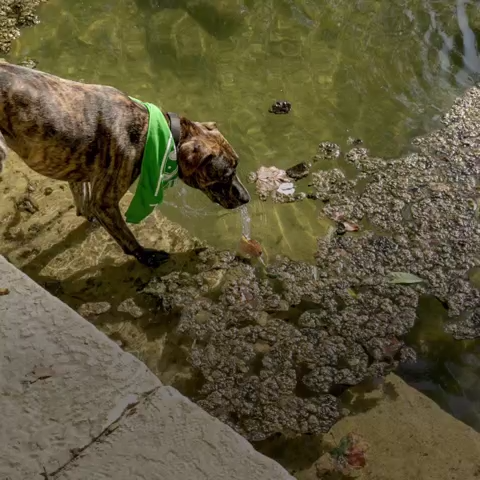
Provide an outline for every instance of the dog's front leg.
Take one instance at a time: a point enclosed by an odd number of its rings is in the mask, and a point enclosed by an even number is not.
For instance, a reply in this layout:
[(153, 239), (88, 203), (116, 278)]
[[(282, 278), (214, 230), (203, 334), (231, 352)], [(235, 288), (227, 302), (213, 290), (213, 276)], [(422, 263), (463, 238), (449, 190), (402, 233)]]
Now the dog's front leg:
[(112, 205), (108, 204), (104, 201), (98, 201), (98, 196), (96, 201), (92, 202), (91, 207), (91, 211), (99, 222), (114, 239), (122, 249), (125, 254), (134, 256), (140, 263), (150, 267), (155, 268), (168, 260), (169, 254), (165, 252), (152, 249), (143, 248), (137, 241), (125, 222), (118, 205)]

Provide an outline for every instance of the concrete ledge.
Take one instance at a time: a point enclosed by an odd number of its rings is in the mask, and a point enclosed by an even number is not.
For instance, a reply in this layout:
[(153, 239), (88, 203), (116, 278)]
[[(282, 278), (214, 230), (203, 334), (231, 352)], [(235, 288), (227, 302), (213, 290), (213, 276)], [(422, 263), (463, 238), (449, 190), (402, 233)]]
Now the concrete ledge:
[(141, 361), (121, 350), (116, 344), (68, 307), (43, 289), (0, 256), (0, 289), (8, 289), (9, 293), (0, 295), (0, 408), (2, 414), (2, 426), (0, 430), (0, 477), (11, 480), (40, 479), (46, 473), (50, 479), (131, 479), (138, 478), (178, 480), (253, 479), (292, 479), (290, 475), (276, 463), (255, 451), (249, 443), (231, 429), (206, 413), (172, 388), (163, 386)]

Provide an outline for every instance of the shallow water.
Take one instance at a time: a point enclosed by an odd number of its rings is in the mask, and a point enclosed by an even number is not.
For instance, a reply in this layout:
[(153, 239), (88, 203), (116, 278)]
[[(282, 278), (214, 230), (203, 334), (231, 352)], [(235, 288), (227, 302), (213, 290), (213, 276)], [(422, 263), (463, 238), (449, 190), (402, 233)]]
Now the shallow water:
[[(312, 157), (319, 141), (332, 140), (345, 147), (348, 136), (361, 137), (374, 154), (395, 155), (406, 149), (412, 137), (432, 127), (456, 95), (472, 82), (472, 76), (480, 71), (473, 20), (480, 26), (478, 14), (466, 2), (406, 0), (402, 2), (281, 0), (256, 2), (252, 0), (181, 1), (161, 0), (50, 0), (40, 11), (41, 25), (25, 32), (14, 45), (13, 58), (27, 55), (39, 60), (39, 68), (70, 78), (113, 85), (133, 95), (202, 121), (215, 120), (241, 157), (241, 177), (262, 165), (275, 165), (283, 169)], [(260, 241), (267, 252), (284, 253), (295, 259), (312, 259), (316, 238), (325, 228), (317, 219), (317, 207), (311, 202), (280, 206), (254, 201), (249, 208), (252, 219), (252, 236)], [(180, 185), (168, 197), (162, 211), (170, 218), (187, 227), (192, 233), (214, 245), (224, 248), (234, 248), (242, 231), (239, 212), (226, 212), (211, 204), (202, 194)], [(267, 112), (275, 99), (288, 99), (294, 107), (289, 115), (276, 116)]]
[[(360, 137), (375, 155), (397, 155), (408, 150), (411, 138), (433, 128), (456, 96), (473, 83), (480, 72), (478, 46), (480, 15), (474, 4), (461, 0), (405, 0), (398, 2), (371, 0), (262, 0), (115, 0), (51, 0), (40, 9), (41, 25), (24, 31), (13, 47), (12, 60), (28, 55), (39, 61), (38, 68), (73, 79), (114, 85), (131, 95), (200, 121), (215, 120), (241, 157), (240, 176), (245, 179), (248, 172), (266, 164), (286, 168), (313, 156), (320, 141), (337, 141), (345, 150), (348, 136)], [(435, 306), (425, 303), (421, 314), (428, 321), (412, 341), (426, 344), (423, 361), (402, 373), (415, 385), (465, 421), (479, 429), (477, 412), (480, 407), (479, 362), (476, 344), (448, 340), (428, 325), (439, 326), (441, 320)], [(282, 253), (299, 260), (312, 260), (317, 238), (326, 228), (317, 218), (317, 207), (311, 200), (291, 205), (273, 205), (254, 200), (249, 207), (251, 237), (259, 240), (268, 254)], [(241, 213), (219, 210), (200, 193), (180, 185), (170, 192), (161, 212), (203, 240), (222, 248), (236, 248), (242, 231)], [(288, 99), (294, 107), (289, 115), (276, 116), (267, 112), (270, 104), (277, 99)], [(303, 180), (299, 190), (307, 189), (308, 180)]]

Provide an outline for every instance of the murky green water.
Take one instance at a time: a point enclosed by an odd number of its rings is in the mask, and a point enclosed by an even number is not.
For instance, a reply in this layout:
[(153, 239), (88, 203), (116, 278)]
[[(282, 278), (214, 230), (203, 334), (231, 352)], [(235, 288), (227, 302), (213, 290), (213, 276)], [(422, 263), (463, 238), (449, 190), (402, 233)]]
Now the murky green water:
[[(348, 135), (360, 137), (375, 154), (394, 155), (407, 148), (411, 137), (430, 128), (456, 95), (472, 82), (472, 75), (480, 70), (476, 53), (472, 19), (480, 26), (480, 18), (471, 6), (456, 5), (451, 1), (406, 0), (402, 2), (334, 0), (214, 0), (50, 0), (40, 11), (42, 24), (25, 32), (14, 46), (14, 57), (28, 55), (39, 60), (39, 68), (70, 78), (113, 85), (133, 95), (199, 120), (215, 120), (240, 155), (242, 176), (262, 165), (274, 165), (285, 168), (312, 157), (320, 140), (331, 140), (345, 146)], [(284, 253), (295, 259), (311, 259), (315, 248), (315, 237), (323, 232), (314, 203), (274, 206), (257, 201), (251, 205), (252, 235), (260, 240), (269, 254)], [(195, 235), (221, 248), (236, 247), (240, 233), (240, 216), (211, 205), (201, 193), (179, 186), (168, 198), (163, 210), (167, 216), (185, 226)], [(275, 99), (288, 99), (294, 106), (289, 116), (274, 116), (267, 111)]]
[[(440, 114), (446, 110), (456, 96), (473, 83), (480, 70), (477, 42), (480, 34), (480, 15), (477, 3), (463, 0), (321, 0), (51, 0), (40, 9), (41, 25), (25, 31), (13, 47), (13, 59), (27, 55), (38, 60), (40, 69), (73, 79), (114, 85), (134, 96), (153, 102), (196, 120), (215, 120), (241, 156), (241, 177), (264, 164), (285, 168), (312, 157), (320, 141), (331, 140), (346, 148), (347, 136), (361, 137), (375, 155), (396, 155), (408, 149), (411, 138), (435, 126)], [(429, 344), (428, 360), (405, 373), (416, 385), (467, 422), (478, 426), (476, 411), (480, 398), (476, 372), (480, 368), (473, 344), (451, 343), (426, 328)], [(314, 203), (307, 201), (293, 205), (275, 205), (254, 201), (250, 207), (253, 237), (259, 239), (269, 254), (284, 253), (295, 259), (312, 259), (316, 237), (324, 232)], [(199, 193), (178, 185), (161, 210), (170, 218), (188, 228), (191, 233), (221, 248), (236, 248), (241, 231), (240, 214), (220, 210)], [(287, 99), (294, 105), (290, 116), (276, 116), (267, 112), (275, 99)], [(437, 318), (427, 304), (427, 318)]]

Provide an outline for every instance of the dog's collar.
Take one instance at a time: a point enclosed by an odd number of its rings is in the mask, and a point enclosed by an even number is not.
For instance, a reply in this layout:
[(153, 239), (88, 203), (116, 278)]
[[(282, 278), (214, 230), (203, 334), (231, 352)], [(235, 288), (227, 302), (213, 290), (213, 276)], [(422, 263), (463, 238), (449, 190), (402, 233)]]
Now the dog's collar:
[(178, 147), (180, 139), (181, 132), (181, 128), (180, 117), (175, 113), (171, 112), (167, 112), (167, 115), (170, 121), (170, 129), (176, 146)]

